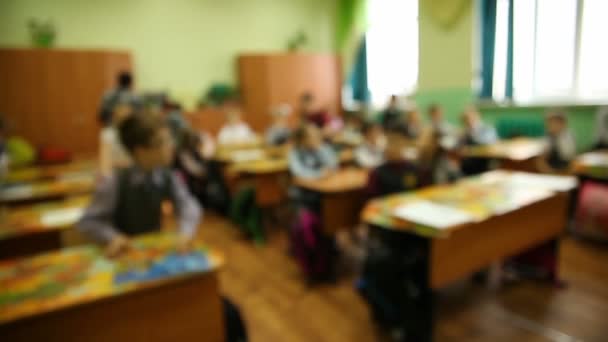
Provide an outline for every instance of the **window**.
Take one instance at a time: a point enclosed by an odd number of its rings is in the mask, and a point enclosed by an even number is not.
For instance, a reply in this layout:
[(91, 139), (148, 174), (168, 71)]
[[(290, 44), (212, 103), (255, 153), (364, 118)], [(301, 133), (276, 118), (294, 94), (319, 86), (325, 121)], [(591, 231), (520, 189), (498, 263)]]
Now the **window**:
[[(608, 31), (608, 21), (604, 17), (608, 10), (608, 1), (602, 0), (513, 0), (513, 97), (516, 102), (543, 102), (590, 101), (608, 98), (608, 53), (602, 36)], [(508, 23), (509, 0), (498, 0), (497, 4), (493, 94), (493, 98), (498, 101), (505, 99), (507, 59)]]
[(414, 91), (418, 76), (418, 0), (370, 0), (368, 6), (368, 30), (366, 34), (367, 54), (368, 87), (371, 93), (372, 105), (383, 106), (392, 94), (407, 94)]

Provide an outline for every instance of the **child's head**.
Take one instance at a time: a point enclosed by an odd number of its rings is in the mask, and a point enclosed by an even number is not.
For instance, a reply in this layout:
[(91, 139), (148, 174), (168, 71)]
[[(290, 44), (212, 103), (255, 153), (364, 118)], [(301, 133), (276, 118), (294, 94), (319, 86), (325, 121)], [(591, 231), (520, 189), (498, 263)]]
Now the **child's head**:
[(273, 118), (273, 120), (276, 125), (287, 126), (288, 121), (290, 116), (292, 112), (292, 107), (288, 104), (281, 104), (272, 109), (271, 113)]
[(128, 71), (124, 71), (120, 72), (117, 78), (117, 86), (122, 89), (131, 89), (132, 87), (132, 76), (130, 72)]
[(546, 116), (545, 123), (547, 132), (551, 135), (556, 135), (560, 133), (566, 129), (567, 123), (567, 118), (564, 112), (560, 110), (551, 110)]
[(172, 137), (165, 120), (161, 117), (147, 112), (140, 111), (131, 114), (120, 124), (119, 129), (120, 138), (122, 143), (132, 156), (135, 164), (145, 169), (151, 169), (169, 166), (173, 160), (174, 148), (174, 143)]
[(227, 120), (228, 124), (238, 124), (242, 122), (241, 112), (240, 111), (236, 109), (232, 109), (227, 112)]
[(398, 97), (395, 95), (391, 95), (390, 99), (389, 100), (389, 107), (392, 108), (396, 108), (398, 104)]
[(300, 96), (300, 107), (302, 111), (307, 112), (311, 112), (314, 104), (314, 97), (312, 93), (308, 92), (305, 93)]
[(466, 108), (461, 117), (462, 120), (464, 125), (467, 130), (471, 130), (475, 128), (481, 121), (481, 118), (479, 112), (474, 107), (473, 107)]
[(443, 121), (443, 111), (442, 107), (438, 104), (434, 103), (429, 106), (428, 110), (428, 114), (431, 121), (435, 123), (439, 123)]
[(406, 115), (405, 119), (407, 124), (412, 125), (419, 125), (423, 122), (418, 111), (415, 107), (406, 113)]
[(369, 122), (371, 123), (366, 123), (363, 127), (362, 132), (365, 138), (366, 142), (367, 142), (374, 145), (379, 143), (379, 142), (383, 137), (383, 131), (382, 126), (376, 123)]
[(323, 141), (321, 133), (319, 129), (314, 125), (309, 124), (305, 124), (297, 129), (294, 135), (294, 139), (297, 146), (302, 148), (313, 149), (317, 149), (322, 145)]

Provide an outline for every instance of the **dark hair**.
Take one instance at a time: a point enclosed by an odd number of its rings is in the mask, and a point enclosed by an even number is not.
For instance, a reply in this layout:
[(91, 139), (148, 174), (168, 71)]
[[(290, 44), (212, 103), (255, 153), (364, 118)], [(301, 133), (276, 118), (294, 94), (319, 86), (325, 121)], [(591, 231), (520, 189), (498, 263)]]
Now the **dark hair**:
[(128, 151), (133, 152), (136, 147), (149, 147), (151, 144), (154, 137), (158, 131), (166, 126), (165, 120), (159, 116), (145, 111), (139, 111), (131, 114), (119, 125), (119, 134), (121, 142)]
[(428, 109), (428, 113), (432, 113), (438, 111), (440, 108), (441, 110), (441, 105), (440, 105), (437, 103), (433, 103), (429, 105)]
[(121, 88), (130, 88), (132, 85), (132, 74), (128, 71), (123, 71), (121, 72), (120, 72), (117, 79), (118, 85)]
[(554, 109), (556, 108), (549, 110), (546, 115), (546, 119), (551, 120), (557, 120), (563, 123), (567, 123), (567, 117), (564, 111), (564, 110), (557, 108), (558, 109)]
[(310, 92), (305, 92), (301, 95), (300, 99), (301, 101), (305, 101), (308, 102), (312, 101), (314, 97), (312, 93)]
[(366, 135), (371, 131), (376, 128), (380, 128), (381, 126), (381, 125), (375, 122), (367, 122), (363, 125), (362, 129), (362, 133), (365, 135)]

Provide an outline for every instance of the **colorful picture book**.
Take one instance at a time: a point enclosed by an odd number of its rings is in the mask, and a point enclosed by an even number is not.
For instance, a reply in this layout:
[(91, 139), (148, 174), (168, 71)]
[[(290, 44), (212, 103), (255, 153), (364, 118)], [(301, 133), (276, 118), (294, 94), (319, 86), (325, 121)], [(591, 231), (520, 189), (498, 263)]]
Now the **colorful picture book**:
[(0, 262), (0, 324), (45, 312), (56, 310), (73, 305), (93, 301), (100, 298), (117, 295), (179, 277), (208, 272), (222, 264), (222, 257), (199, 245), (187, 254), (181, 254), (176, 251), (177, 235), (165, 233), (144, 236), (134, 240), (132, 250), (117, 259), (107, 259), (98, 247), (88, 246), (73, 248), (14, 261)]

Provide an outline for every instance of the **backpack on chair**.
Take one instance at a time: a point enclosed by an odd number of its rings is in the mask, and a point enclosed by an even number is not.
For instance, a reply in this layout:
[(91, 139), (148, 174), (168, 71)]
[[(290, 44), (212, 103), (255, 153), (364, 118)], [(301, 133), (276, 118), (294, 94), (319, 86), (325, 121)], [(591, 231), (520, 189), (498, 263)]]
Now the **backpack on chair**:
[(608, 241), (608, 185), (602, 183), (591, 181), (586, 181), (581, 188), (579, 194), (577, 201), (577, 206), (574, 223), (574, 232), (582, 236), (598, 240)]
[(291, 243), (294, 254), (308, 281), (312, 282), (332, 280), (335, 276), (334, 267), (334, 262), (336, 254), (336, 247), (333, 238), (324, 235), (323, 233), (319, 216), (311, 210), (304, 208), (299, 208), (297, 215), (291, 234)]

